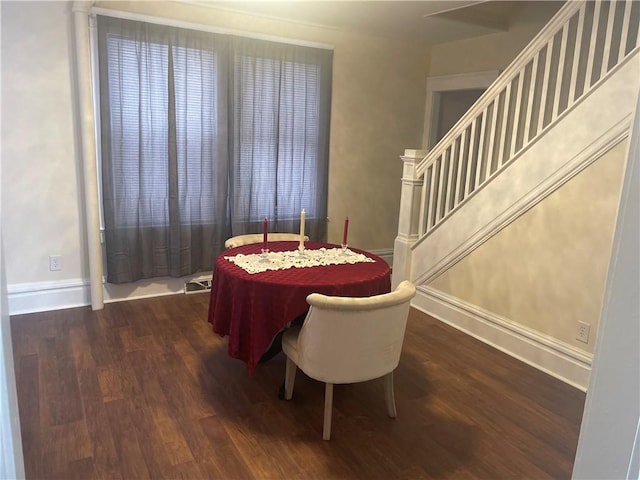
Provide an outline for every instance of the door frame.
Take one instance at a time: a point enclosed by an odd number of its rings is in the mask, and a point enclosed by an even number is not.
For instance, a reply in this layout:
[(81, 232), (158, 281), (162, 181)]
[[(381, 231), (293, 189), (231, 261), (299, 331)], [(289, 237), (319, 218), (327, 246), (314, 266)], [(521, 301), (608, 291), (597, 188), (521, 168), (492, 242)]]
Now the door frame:
[(432, 128), (436, 123), (439, 116), (439, 112), (440, 104), (439, 99), (442, 92), (488, 88), (500, 74), (499, 69), (479, 72), (429, 77), (426, 80), (426, 94), (424, 124), (422, 140), (423, 148), (428, 151), (432, 140), (436, 137), (437, 128)]

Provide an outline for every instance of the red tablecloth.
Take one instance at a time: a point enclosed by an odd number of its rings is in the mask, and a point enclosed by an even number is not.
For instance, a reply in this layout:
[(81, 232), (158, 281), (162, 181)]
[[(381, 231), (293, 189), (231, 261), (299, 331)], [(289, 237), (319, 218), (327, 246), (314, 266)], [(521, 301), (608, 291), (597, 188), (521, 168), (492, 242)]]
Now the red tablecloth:
[[(352, 248), (354, 252), (362, 253), (375, 260), (375, 263), (362, 263), (299, 268), (250, 274), (223, 257), (239, 254), (260, 253), (263, 244), (250, 244), (224, 251), (215, 261), (208, 317), (214, 331), (221, 336), (229, 335), (228, 352), (231, 357), (240, 359), (247, 363), (248, 369), (251, 373), (276, 334), (288, 324), (308, 310), (307, 295), (315, 292), (329, 295), (363, 297), (389, 292), (391, 287), (389, 266), (382, 258), (367, 252)], [(269, 251), (297, 250), (298, 242), (269, 242)], [(308, 242), (304, 245), (309, 249), (330, 248), (338, 245), (314, 242)]]

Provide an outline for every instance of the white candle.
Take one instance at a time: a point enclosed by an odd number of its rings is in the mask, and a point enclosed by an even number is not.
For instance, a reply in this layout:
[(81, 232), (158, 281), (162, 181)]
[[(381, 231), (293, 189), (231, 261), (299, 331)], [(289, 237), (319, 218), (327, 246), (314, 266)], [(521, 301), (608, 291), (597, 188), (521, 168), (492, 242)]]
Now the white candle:
[(300, 221), (300, 230), (299, 247), (297, 247), (301, 250), (304, 249), (305, 224), (305, 212), (304, 208), (301, 212)]

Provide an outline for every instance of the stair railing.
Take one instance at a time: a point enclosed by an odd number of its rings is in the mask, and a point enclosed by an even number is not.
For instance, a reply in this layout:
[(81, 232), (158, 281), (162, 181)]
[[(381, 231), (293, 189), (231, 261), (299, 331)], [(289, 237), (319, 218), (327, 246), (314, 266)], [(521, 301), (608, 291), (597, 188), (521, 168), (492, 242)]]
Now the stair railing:
[[(620, 1), (568, 1), (511, 64), (427, 155), (415, 165), (413, 185), (421, 188), (418, 230), (410, 236), (418, 241), (440, 225), (476, 192), (512, 162), (537, 138), (554, 124), (569, 109), (592, 90), (596, 84), (632, 54), (638, 45), (640, 17), (640, 2), (624, 0)], [(411, 209), (418, 214), (415, 204)]]

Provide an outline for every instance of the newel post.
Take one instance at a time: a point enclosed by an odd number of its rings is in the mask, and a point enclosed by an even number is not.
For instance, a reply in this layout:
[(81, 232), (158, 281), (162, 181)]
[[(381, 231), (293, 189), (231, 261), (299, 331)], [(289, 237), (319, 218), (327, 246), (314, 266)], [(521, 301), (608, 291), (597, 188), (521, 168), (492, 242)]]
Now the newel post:
[(418, 238), (419, 234), (418, 230), (420, 209), (421, 191), (424, 179), (415, 177), (415, 167), (427, 154), (427, 150), (415, 150), (407, 149), (401, 158), (403, 165), (402, 185), (397, 236), (394, 243), (392, 286), (393, 290), (402, 280), (411, 279), (411, 247)]

